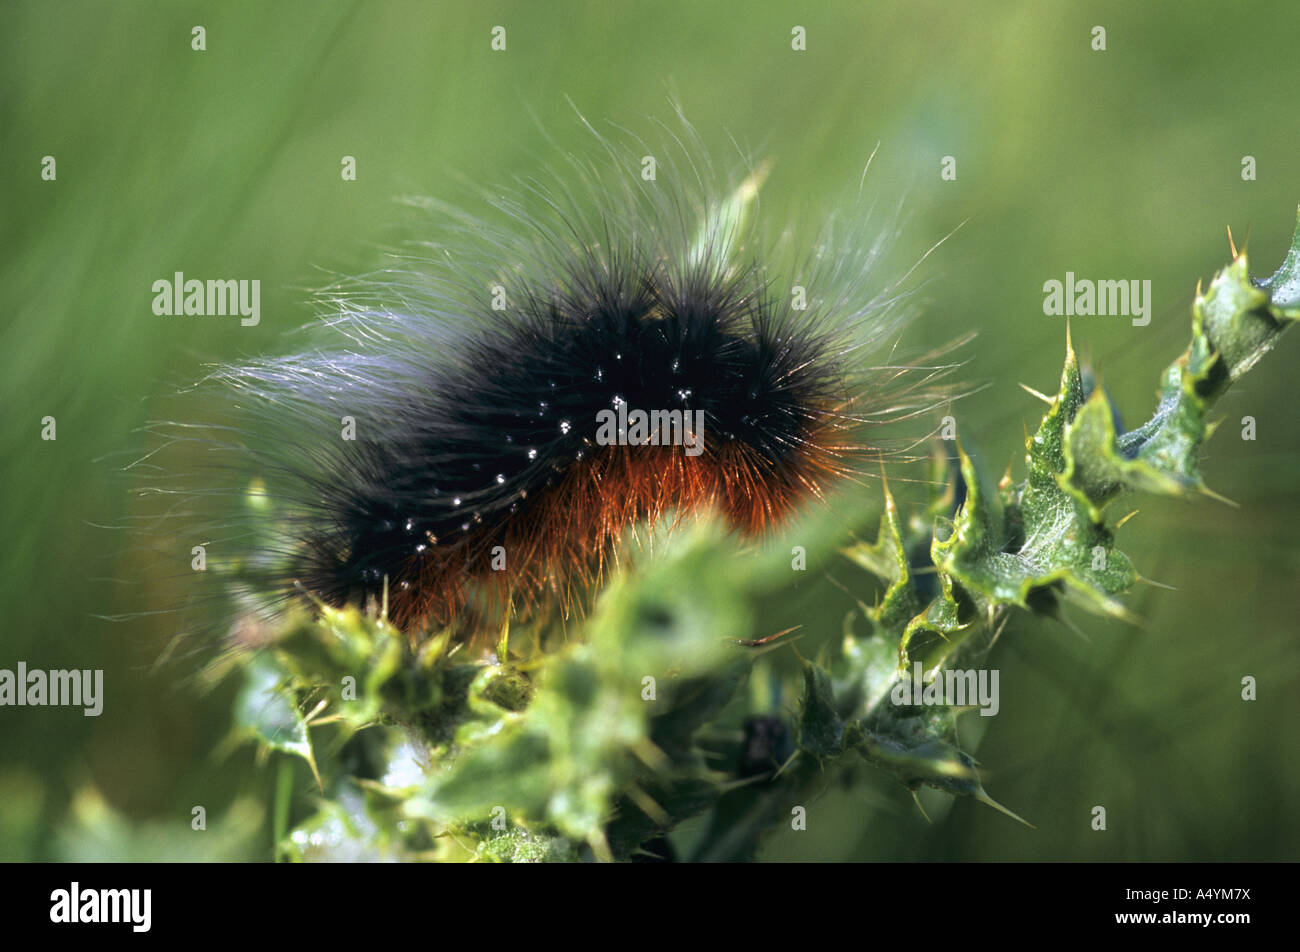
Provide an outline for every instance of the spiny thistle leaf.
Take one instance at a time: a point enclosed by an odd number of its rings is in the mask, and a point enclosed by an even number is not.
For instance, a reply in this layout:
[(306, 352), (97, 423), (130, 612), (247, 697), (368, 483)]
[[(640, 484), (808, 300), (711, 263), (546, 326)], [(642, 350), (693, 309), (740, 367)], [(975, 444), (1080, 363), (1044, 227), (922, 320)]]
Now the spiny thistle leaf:
[(244, 685), (235, 702), (235, 721), (237, 729), (248, 732), (262, 747), (293, 754), (314, 765), (314, 754), (305, 718), (299, 709), (289, 682), (282, 671), (267, 657), (252, 659), (246, 668)]
[[(957, 446), (964, 497), (953, 519), (936, 515), (929, 555), (938, 574), (939, 594), (922, 609), (889, 489), (876, 544), (851, 545), (844, 554), (886, 582), (885, 598), (874, 608), (862, 607), (874, 637), (898, 644), (898, 667), (887, 690), (881, 689), (878, 657), (847, 636), (840, 675), (855, 699), (872, 698), (865, 716), (842, 729), (843, 744), (912, 786), (924, 784), (986, 800), (972, 761), (955, 746), (955, 712), (947, 705), (919, 708), (900, 703), (893, 686), (907, 686), (919, 668), (922, 683), (931, 681), (1010, 605), (1041, 614), (1056, 614), (1058, 595), (1093, 612), (1127, 619), (1131, 616), (1118, 598), (1138, 577), (1129, 559), (1116, 549), (1102, 511), (1123, 490), (1176, 495), (1206, 491), (1197, 468), (1198, 449), (1211, 430), (1206, 419), (1214, 401), (1273, 346), (1282, 330), (1300, 316), (1300, 215), (1296, 235), (1282, 268), (1270, 278), (1252, 282), (1243, 253), (1214, 278), (1207, 293), (1196, 295), (1192, 340), (1186, 352), (1163, 373), (1157, 409), (1148, 423), (1126, 434), (1120, 430), (1118, 413), (1101, 388), (1090, 389), (1067, 337), (1067, 352), (1058, 392), (1027, 448), (1027, 475), (1019, 485), (1004, 479), (996, 499), (988, 494), (970, 457)], [(819, 713), (835, 706), (825, 697), (819, 672), (805, 670), (804, 722), (820, 723)], [(802, 731), (801, 747), (820, 760), (827, 756), (826, 731)], [(913, 699), (920, 683), (900, 695)]]

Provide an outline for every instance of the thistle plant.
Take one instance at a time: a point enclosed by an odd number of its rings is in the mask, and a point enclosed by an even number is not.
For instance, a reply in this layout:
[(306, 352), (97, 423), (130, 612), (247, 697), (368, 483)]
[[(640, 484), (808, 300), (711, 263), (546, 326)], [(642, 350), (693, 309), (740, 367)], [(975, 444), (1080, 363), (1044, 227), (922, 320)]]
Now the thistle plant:
[[(1026, 448), (1025, 468), (994, 481), (962, 450), (935, 449), (923, 514), (904, 519), (885, 478), (879, 488), (850, 487), (760, 546), (745, 544), (708, 519), (629, 534), (619, 564), (584, 617), (570, 619), (561, 635), (537, 626), (503, 625), (492, 651), (472, 650), (444, 629), (411, 640), (387, 622), (383, 605), (296, 611), (235, 657), (244, 685), (234, 712), (240, 730), (270, 754), (308, 763), (318, 796), (313, 815), (289, 827), (290, 770), (277, 806), (277, 857), (292, 860), (532, 860), (750, 859), (775, 826), (795, 822), (834, 766), (865, 762), (916, 793), (922, 786), (981, 801), (1024, 823), (990, 796), (956, 726), (966, 704), (925, 699), (947, 675), (982, 665), (1015, 613), (1034, 624), (1072, 609), (1133, 621), (1123, 597), (1142, 577), (1116, 544), (1126, 517), (1115, 504), (1130, 493), (1214, 497), (1197, 468), (1201, 445), (1216, 429), (1210, 415), (1216, 401), (1266, 354), (1300, 313), (1300, 226), (1284, 263), (1269, 279), (1251, 279), (1245, 254), (1238, 254), (1194, 300), (1191, 343), (1159, 378), (1158, 403), (1149, 420), (1131, 429), (1067, 343), (1060, 383)], [(859, 602), (839, 632), (770, 632), (762, 624), (762, 605), (813, 574), (848, 562), (879, 578), (879, 589), (852, 593)], [(787, 684), (767, 662), (774, 651), (797, 657), (798, 683)], [(683, 853), (667, 836), (694, 817), (701, 831)], [(798, 699), (788, 711), (775, 700), (787, 693)]]

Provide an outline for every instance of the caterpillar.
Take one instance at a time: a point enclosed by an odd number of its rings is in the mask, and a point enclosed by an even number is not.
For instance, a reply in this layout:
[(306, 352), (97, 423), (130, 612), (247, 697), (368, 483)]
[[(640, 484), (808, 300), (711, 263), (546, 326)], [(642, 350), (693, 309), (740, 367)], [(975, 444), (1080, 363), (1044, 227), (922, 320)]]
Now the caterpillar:
[(764, 242), (754, 212), (765, 166), (747, 163), (722, 186), (691, 128), (667, 131), (655, 149), (630, 134), (608, 137), (582, 121), (593, 147), (567, 152), (563, 165), (485, 196), (481, 213), (423, 200), (437, 233), (374, 275), (339, 280), (318, 294), (324, 312), (297, 353), (218, 367), (200, 386), (221, 420), (203, 433), (206, 448), (262, 481), (280, 527), (273, 541), (254, 526), (225, 540), (248, 551), (241, 564), (254, 589), (273, 600), (382, 605), (391, 623), (412, 634), (496, 609), (518, 615), (569, 614), (617, 560), (617, 540), (629, 527), (706, 510), (718, 514), (743, 537), (761, 537), (840, 480), (862, 476), (891, 446), (871, 436), (879, 424), (913, 417), (934, 405), (949, 365), (932, 361), (947, 345), (909, 361), (899, 358), (896, 338), (910, 315), (909, 293), (898, 280), (867, 292), (890, 231), (864, 239), (866, 219), (841, 235), (833, 221), (807, 254), (795, 256), (790, 236)]

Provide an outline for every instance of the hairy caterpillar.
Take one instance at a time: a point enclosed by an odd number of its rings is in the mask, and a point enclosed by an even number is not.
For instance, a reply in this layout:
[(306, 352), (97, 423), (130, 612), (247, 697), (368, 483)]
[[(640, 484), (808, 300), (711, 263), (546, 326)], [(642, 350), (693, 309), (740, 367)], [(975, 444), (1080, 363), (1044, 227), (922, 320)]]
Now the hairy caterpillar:
[[(722, 188), (690, 131), (668, 134), (657, 150), (632, 137), (609, 139), (588, 128), (598, 147), (571, 157), (565, 171), (522, 181), (511, 193), (490, 197), (488, 218), (429, 202), (441, 236), (377, 275), (342, 281), (321, 293), (325, 318), (309, 332), (326, 339), (291, 355), (218, 368), (205, 382), (215, 412), (236, 417), (201, 429), (205, 447), (265, 482), (279, 529), (273, 540), (254, 527), (224, 540), (244, 552), (241, 572), (264, 598), (305, 597), (331, 605), (381, 603), (394, 624), (411, 633), (506, 605), (513, 613), (568, 612), (615, 557), (615, 541), (630, 526), (707, 508), (718, 511), (742, 534), (762, 535), (802, 501), (820, 498), (833, 482), (863, 472), (885, 447), (867, 434), (875, 424), (909, 417), (933, 405), (946, 366), (878, 358), (907, 315), (899, 282), (865, 291), (889, 233), (864, 242), (859, 228), (841, 246), (830, 230), (804, 259), (771, 249), (788, 267), (781, 274), (764, 263), (751, 211), (762, 172), (749, 168)], [(654, 153), (656, 174), (643, 176), (641, 155)]]

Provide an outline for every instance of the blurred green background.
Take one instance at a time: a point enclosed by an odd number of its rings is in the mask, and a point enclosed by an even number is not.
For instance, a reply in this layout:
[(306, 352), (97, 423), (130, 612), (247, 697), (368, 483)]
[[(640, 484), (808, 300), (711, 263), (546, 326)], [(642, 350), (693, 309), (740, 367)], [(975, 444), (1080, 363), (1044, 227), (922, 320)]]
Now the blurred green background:
[[(1017, 382), (1051, 392), (1059, 375), (1066, 328), (1042, 312), (1042, 282), (1055, 277), (1150, 278), (1155, 299), (1150, 327), (1101, 316), (1074, 320), (1074, 340), (1133, 424), (1150, 411), (1158, 371), (1185, 346), (1194, 285), (1228, 260), (1225, 225), (1247, 244), (1256, 273), (1271, 273), (1288, 245), (1300, 192), (1298, 8), (1291, 0), (1250, 4), (999, 2), (665, 3), (6, 3), (0, 11), (0, 138), (6, 173), (0, 196), (0, 339), (4, 488), (0, 666), (105, 668), (105, 714), (86, 719), (77, 708), (0, 708), (0, 858), (269, 857), (273, 767), (257, 767), (249, 747), (218, 751), (229, 728), (229, 690), (200, 696), (175, 668), (153, 664), (173, 633), (166, 614), (113, 623), (98, 618), (163, 605), (168, 582), (142, 572), (123, 533), (101, 530), (129, 515), (129, 496), (111, 455), (136, 450), (159, 397), (212, 360), (286, 351), (286, 334), (313, 317), (306, 291), (325, 282), (321, 269), (373, 269), (408, 193), (448, 198), (464, 179), (487, 184), (542, 171), (579, 132), (568, 98), (589, 118), (644, 131), (675, 96), (703, 139), (726, 160), (737, 142), (774, 162), (761, 202), (768, 228), (795, 223), (807, 234), (852, 190), (875, 145), (871, 182), (884, 196), (906, 196), (894, 266), (902, 269), (959, 224), (966, 224), (925, 263), (924, 314), (907, 338), (920, 345), (975, 330), (963, 379), (990, 386), (957, 407), (960, 431), (992, 476), (1021, 456), (1022, 426), (1040, 409)], [(1143, 629), (1072, 615), (1075, 626), (1013, 624), (998, 646), (1003, 705), (977, 749), (990, 793), (1039, 826), (1028, 831), (969, 801), (928, 826), (906, 797), (863, 770), (850, 787), (830, 786), (808, 831), (773, 835), (765, 859), (1124, 860), (1296, 859), (1300, 830), (1294, 809), (1300, 670), (1295, 638), (1300, 431), (1292, 371), (1300, 341), (1288, 340), (1219, 407), (1226, 423), (1207, 449), (1207, 482), (1240, 505), (1146, 499), (1119, 540), (1145, 574), (1177, 588), (1133, 593)], [(153, 316), (151, 283), (174, 272), (262, 279), (262, 323)], [(820, 617), (791, 609), (807, 628), (838, 633), (840, 605)], [(208, 809), (207, 838), (189, 833), (192, 806)], [(1089, 829), (1092, 805), (1107, 806), (1110, 830)], [(1259, 678), (1259, 700), (1240, 701), (1242, 676)], [(489, 51), (490, 29), (507, 27), (507, 52)], [(57, 417), (58, 441), (40, 440), (40, 419)], [(341, 156), (357, 157), (357, 181), (341, 181)], [(1259, 421), (1256, 442), (1239, 439), (1244, 414)], [(957, 157), (957, 180), (940, 181), (942, 156)], [(791, 51), (792, 26), (807, 28), (807, 51)], [(192, 26), (205, 27), (207, 51), (191, 51)], [(1107, 51), (1090, 49), (1094, 25), (1106, 27)], [(1258, 180), (1242, 181), (1244, 155), (1256, 157)], [(44, 155), (56, 157), (57, 180), (41, 180)], [(294, 796), (310, 797), (309, 776), (297, 774)]]

